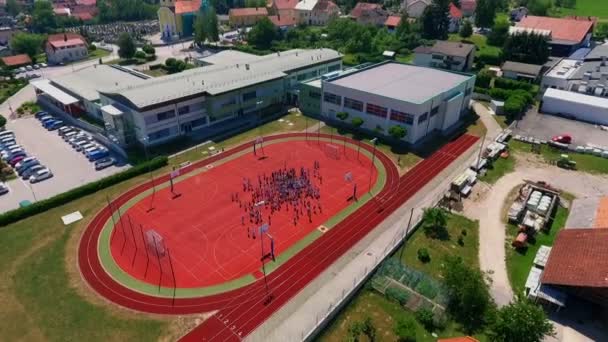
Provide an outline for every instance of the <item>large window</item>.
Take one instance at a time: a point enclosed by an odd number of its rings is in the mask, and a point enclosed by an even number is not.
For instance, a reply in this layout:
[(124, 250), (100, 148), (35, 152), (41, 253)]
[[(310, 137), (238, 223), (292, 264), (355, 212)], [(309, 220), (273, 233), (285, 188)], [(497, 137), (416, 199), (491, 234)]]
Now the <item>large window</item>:
[(436, 115), (439, 111), (439, 106), (437, 106), (433, 108), (432, 109), (430, 113), (431, 118), (432, 117)]
[(160, 139), (168, 136), (171, 135), (171, 128), (166, 128), (149, 134), (148, 137), (149, 140), (152, 141)]
[(344, 107), (359, 111), (363, 111), (363, 102), (345, 97), (344, 100)]
[(467, 96), (471, 94), (472, 90), (472, 88), (467, 88), (465, 91), (465, 96)]
[(401, 122), (410, 125), (412, 125), (414, 121), (414, 116), (411, 114), (406, 113), (392, 109), (391, 110), (391, 114), (390, 119), (394, 121)]
[[(174, 109), (159, 113), (156, 114), (156, 119), (157, 123), (159, 121), (167, 120), (172, 118), (176, 116), (175, 115)], [(153, 123), (153, 117), (150, 117), (146, 119), (147, 124), (148, 123)]]
[(256, 92), (255, 90), (247, 93), (245, 93), (243, 95), (243, 100), (244, 102), (249, 101), (256, 98)]
[(367, 103), (366, 110), (367, 113), (376, 116), (384, 118), (386, 118), (387, 114), (387, 110), (388, 111), (386, 107), (384, 107), (369, 103)]
[(321, 98), (321, 94), (318, 92), (310, 90), (309, 92), (309, 96), (314, 99), (318, 99), (317, 100)]
[(425, 113), (419, 117), (418, 120), (418, 124), (422, 123), (426, 121), (428, 116), (428, 113)]
[(338, 64), (334, 64), (336, 65), (332, 65), (328, 67), (328, 72), (330, 72), (335, 71), (340, 69), (340, 65)]
[(337, 95), (331, 93), (325, 92), (324, 95), (324, 101), (330, 103), (338, 105), (341, 105), (341, 97)]
[(180, 115), (184, 115), (190, 112), (190, 107), (191, 106), (187, 105), (178, 108), (178, 114)]

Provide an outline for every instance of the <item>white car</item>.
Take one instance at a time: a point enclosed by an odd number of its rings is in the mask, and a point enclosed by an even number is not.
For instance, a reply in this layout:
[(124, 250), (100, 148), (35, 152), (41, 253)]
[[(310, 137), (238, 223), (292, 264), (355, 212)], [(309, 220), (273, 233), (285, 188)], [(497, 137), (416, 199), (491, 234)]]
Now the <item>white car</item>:
[(51, 171), (47, 168), (38, 171), (31, 175), (29, 179), (30, 183), (34, 183), (42, 181), (47, 179), (53, 177), (53, 175)]
[(26, 68), (25, 67), (21, 67), (17, 69), (17, 72), (20, 73), (26, 72)]
[(29, 66), (26, 66), (26, 71), (33, 71), (33, 67), (31, 65), (27, 65)]
[(1, 182), (0, 183), (0, 195), (3, 195), (9, 192), (9, 188), (8, 187), (5, 183)]

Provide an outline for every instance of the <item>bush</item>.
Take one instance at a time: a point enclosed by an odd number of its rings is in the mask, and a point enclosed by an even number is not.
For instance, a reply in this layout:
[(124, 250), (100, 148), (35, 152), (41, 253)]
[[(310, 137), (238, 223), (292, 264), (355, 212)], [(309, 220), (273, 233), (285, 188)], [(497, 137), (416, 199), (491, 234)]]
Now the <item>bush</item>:
[(405, 305), (408, 301), (410, 297), (409, 293), (406, 292), (406, 291), (391, 287), (389, 287), (385, 292), (386, 297), (397, 302), (401, 305)]
[(498, 66), (502, 64), (502, 59), (500, 55), (483, 54), (479, 54), (481, 55), (476, 56), (476, 61), (477, 63), (481, 62), (485, 65), (489, 64), (491, 65)]
[(502, 101), (506, 101), (510, 96), (512, 91), (508, 90), (499, 88), (493, 88), (489, 90), (489, 95), (494, 99), (495, 99)]
[(529, 91), (533, 90), (533, 85), (529, 83), (525, 82), (508, 79), (500, 77), (496, 78), (494, 83), (494, 87), (499, 88), (511, 90), (517, 90), (517, 89)]
[(419, 248), (417, 252), (417, 256), (420, 261), (424, 263), (426, 263), (430, 262), (431, 258), (429, 253), (427, 249), (425, 248)]
[(400, 342), (416, 342), (416, 325), (414, 320), (408, 317), (409, 318), (398, 316), (397, 320), (393, 329), (394, 332)]
[(145, 59), (146, 57), (146, 53), (144, 51), (138, 50), (137, 52), (136, 50), (134, 57), (138, 59)]
[(155, 48), (151, 45), (147, 44), (143, 46), (142, 49), (146, 54), (151, 55), (155, 55)]
[(475, 87), (474, 90), (475, 93), (487, 95), (489, 94), (489, 90), (485, 88)]
[(153, 54), (147, 54), (145, 58), (146, 61), (152, 61), (156, 60), (157, 56)]
[(93, 44), (89, 44), (88, 49), (89, 51), (93, 51), (97, 50), (97, 46)]
[(461, 231), (461, 235), (464, 236), (468, 235), (467, 234), (467, 230), (466, 229), (462, 229)]
[(475, 86), (477, 87), (486, 88), (490, 88), (490, 86), (493, 76), (491, 72), (487, 70), (484, 69), (477, 74), (476, 79)]
[(5, 117), (1, 115), (0, 116), (0, 128), (2, 128), (6, 125), (6, 121), (7, 121)]
[(457, 242), (460, 246), (464, 246), (464, 240), (462, 235), (461, 234), (458, 238)]
[(415, 313), (416, 318), (424, 327), (427, 331), (433, 331), (434, 327), (434, 316), (433, 312), (429, 309), (424, 307), (419, 308)]
[(82, 197), (96, 192), (134, 177), (167, 165), (168, 161), (168, 157), (157, 157), (149, 161), (135, 166), (127, 170), (84, 185), (44, 200), (38, 201), (26, 207), (15, 209), (4, 213), (0, 215), (0, 227), (5, 226), (12, 223), (51, 209), (62, 205)]

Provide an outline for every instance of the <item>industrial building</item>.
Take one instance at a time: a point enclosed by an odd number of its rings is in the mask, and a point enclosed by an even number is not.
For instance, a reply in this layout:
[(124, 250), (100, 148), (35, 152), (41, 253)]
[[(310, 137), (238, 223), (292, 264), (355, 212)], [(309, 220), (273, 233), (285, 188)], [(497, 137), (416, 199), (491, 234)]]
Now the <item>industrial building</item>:
[(466, 112), (475, 81), (475, 75), (453, 72), (389, 61), (358, 69), (354, 69), (347, 72), (324, 76), (321, 82), (321, 88), (314, 94), (314, 83), (308, 82), (301, 92), (301, 106), (306, 113), (306, 103), (314, 101), (305, 97), (318, 97), (321, 104), (321, 118), (337, 121), (337, 113), (346, 111), (349, 115), (349, 121), (356, 117), (363, 119), (364, 123), (361, 128), (388, 136), (390, 127), (397, 125), (406, 129), (407, 133), (403, 141), (410, 144), (416, 144), (434, 132), (448, 132), (459, 124), (460, 120)]
[[(281, 113), (286, 105), (298, 103), (298, 83), (342, 68), (342, 57), (337, 51), (329, 49), (303, 50), (298, 49), (262, 56), (253, 56), (244, 59), (243, 54), (225, 53), (222, 58), (209, 59), (202, 63), (204, 67), (191, 69), (177, 74), (145, 79), (137, 73), (108, 66), (101, 65), (50, 80), (39, 80), (35, 85), (40, 102), (47, 107), (72, 115), (85, 114), (102, 119), (106, 130), (123, 146), (136, 143), (155, 145), (186, 135), (205, 135), (218, 134), (245, 124), (258, 122), (265, 117)], [(230, 59), (231, 54), (238, 62)]]

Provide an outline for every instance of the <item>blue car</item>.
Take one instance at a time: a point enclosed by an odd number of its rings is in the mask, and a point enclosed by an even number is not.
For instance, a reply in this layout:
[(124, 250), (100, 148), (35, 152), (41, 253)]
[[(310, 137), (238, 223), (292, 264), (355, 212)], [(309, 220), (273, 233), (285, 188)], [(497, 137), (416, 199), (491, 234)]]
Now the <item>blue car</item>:
[(95, 161), (100, 159), (105, 158), (109, 156), (109, 152), (106, 150), (97, 150), (88, 154), (87, 157), (90, 161)]
[(39, 111), (35, 113), (35, 117), (39, 119), (44, 116), (49, 114), (47, 113), (49, 112), (43, 111)]
[(48, 128), (57, 123), (61, 121), (60, 120), (52, 119), (53, 120), (44, 121), (43, 123), (43, 127), (48, 129)]
[(63, 121), (59, 120), (57, 120), (53, 122), (46, 128), (50, 131), (56, 130), (64, 125)]
[(40, 120), (43, 125), (47, 122), (50, 121), (55, 120), (55, 118), (51, 116), (45, 116), (41, 118), (40, 119)]

